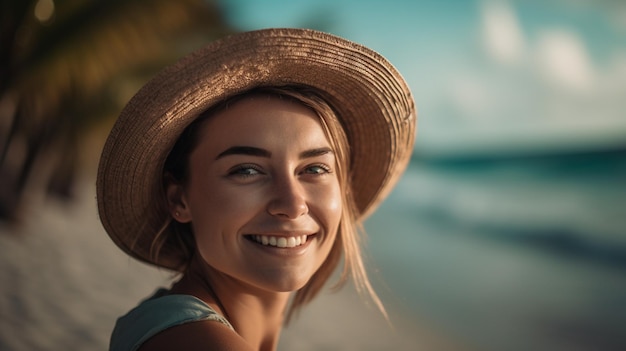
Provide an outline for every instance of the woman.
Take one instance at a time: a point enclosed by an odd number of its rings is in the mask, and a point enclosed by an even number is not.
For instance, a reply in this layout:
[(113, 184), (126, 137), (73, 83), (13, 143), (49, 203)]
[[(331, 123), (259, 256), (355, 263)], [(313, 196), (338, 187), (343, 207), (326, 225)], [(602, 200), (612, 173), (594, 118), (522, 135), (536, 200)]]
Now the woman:
[(111, 350), (210, 349), (221, 350), (275, 350), (282, 326), (299, 309), (315, 297), (342, 260), (344, 265), (339, 285), (350, 276), (385, 312), (368, 281), (360, 254), (358, 231), (361, 221), (377, 206), (393, 187), (409, 161), (414, 139), (416, 115), (410, 91), (399, 73), (381, 56), (367, 48), (328, 34), (304, 29), (267, 29), (226, 37), (166, 68), (137, 93), (122, 112), (104, 147), (96, 185), (101, 222), (115, 243), (132, 257), (182, 274), (170, 289), (162, 289), (118, 320), (111, 341)]

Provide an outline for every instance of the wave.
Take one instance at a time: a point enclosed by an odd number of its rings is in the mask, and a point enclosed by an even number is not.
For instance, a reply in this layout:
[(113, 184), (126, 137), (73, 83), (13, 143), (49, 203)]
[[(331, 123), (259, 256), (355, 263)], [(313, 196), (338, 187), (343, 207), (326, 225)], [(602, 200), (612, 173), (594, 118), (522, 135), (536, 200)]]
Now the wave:
[(590, 256), (626, 266), (626, 173), (626, 147), (608, 150), (594, 150), (578, 152), (514, 155), (431, 158), (417, 157), (412, 161), (406, 174), (392, 195), (394, 206), (400, 206), (410, 211), (415, 218), (465, 227), (498, 239), (514, 240), (564, 252)]

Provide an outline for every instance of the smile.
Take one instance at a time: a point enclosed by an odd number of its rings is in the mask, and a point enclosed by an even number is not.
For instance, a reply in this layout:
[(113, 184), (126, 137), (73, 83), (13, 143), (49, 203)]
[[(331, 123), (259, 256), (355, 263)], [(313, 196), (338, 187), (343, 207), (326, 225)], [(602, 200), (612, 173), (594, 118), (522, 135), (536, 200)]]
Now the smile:
[(250, 238), (256, 242), (263, 245), (267, 246), (271, 246), (281, 248), (292, 248), (297, 247), (303, 245), (307, 242), (307, 235), (293, 236), (288, 237), (282, 236), (255, 235), (251, 235)]

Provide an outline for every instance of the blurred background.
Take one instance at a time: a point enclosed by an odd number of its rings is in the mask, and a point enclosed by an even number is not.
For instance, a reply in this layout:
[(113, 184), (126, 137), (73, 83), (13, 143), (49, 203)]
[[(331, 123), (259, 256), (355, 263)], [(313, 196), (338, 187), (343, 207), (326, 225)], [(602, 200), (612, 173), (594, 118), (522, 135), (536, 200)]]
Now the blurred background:
[(404, 178), (379, 211), (367, 220), (369, 262), (373, 281), (391, 315), (392, 328), (373, 308), (362, 302), (350, 286), (336, 294), (325, 294), (285, 330), (280, 350), (626, 350), (626, 25), (626, 2), (618, 0), (386, 0), (299, 1), (207, 0), (1, 0), (0, 19), (0, 350), (106, 349), (114, 320), (159, 286), (168, 284), (172, 276), (129, 259), (107, 238), (97, 218), (94, 183), (100, 148), (119, 110), (159, 68), (214, 39), (233, 32), (270, 27), (307, 27), (330, 32), (369, 46), (387, 57), (402, 73), (414, 92), (419, 112), (415, 155)]

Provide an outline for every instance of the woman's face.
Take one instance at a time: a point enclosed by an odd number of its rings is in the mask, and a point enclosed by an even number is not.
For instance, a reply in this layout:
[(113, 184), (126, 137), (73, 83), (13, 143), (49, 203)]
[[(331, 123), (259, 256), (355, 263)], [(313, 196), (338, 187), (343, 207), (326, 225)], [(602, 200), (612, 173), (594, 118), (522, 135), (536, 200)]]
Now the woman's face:
[(190, 154), (188, 183), (181, 188), (171, 184), (168, 188), (168, 198), (178, 198), (175, 209), (181, 222), (191, 222), (200, 256), (217, 276), (269, 291), (293, 291), (303, 287), (325, 260), (335, 240), (342, 210), (342, 198), (336, 170), (336, 159), (315, 113), (300, 104), (266, 96), (252, 96), (239, 101), (212, 116), (201, 125), (198, 145)]

